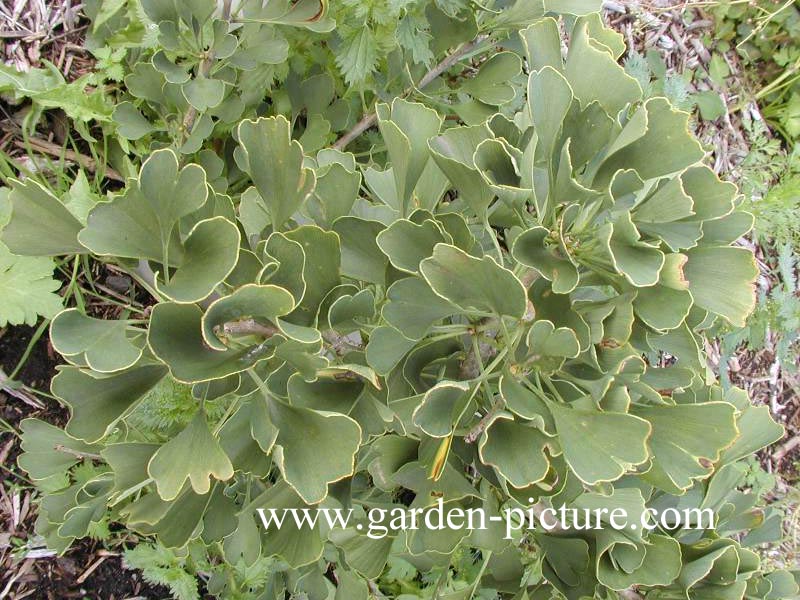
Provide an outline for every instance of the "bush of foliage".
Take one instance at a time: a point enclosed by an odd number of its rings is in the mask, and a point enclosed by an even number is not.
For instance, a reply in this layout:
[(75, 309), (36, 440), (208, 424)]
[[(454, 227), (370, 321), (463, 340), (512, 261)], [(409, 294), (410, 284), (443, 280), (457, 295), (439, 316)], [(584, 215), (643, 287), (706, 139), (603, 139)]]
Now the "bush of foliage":
[[(12, 255), (35, 261), (63, 255), (85, 255), (124, 268), (153, 298), (147, 319), (98, 320), (71, 307), (53, 318), (51, 344), (64, 358), (51, 390), (71, 411), (65, 429), (35, 419), (24, 420), (22, 465), (42, 493), (37, 531), (59, 552), (84, 536), (107, 536), (111, 523), (152, 542), (129, 552), (129, 561), (182, 598), (195, 598), (199, 573), (210, 593), (221, 598), (515, 598), (787, 598), (798, 591), (791, 573), (764, 567), (756, 548), (781, 536), (781, 515), (749, 490), (749, 456), (782, 436), (782, 429), (740, 389), (722, 390), (706, 362), (703, 333), (720, 321), (741, 326), (754, 305), (755, 262), (749, 250), (733, 245), (752, 225), (752, 216), (737, 209), (737, 190), (703, 165), (704, 151), (687, 129), (688, 117), (662, 98), (643, 100), (641, 86), (618, 65), (625, 44), (585, 2), (520, 0), (497, 10), (474, 10), (457, 1), (387, 3), (403, 7), (384, 20), (371, 8), (369, 30), (331, 29), (333, 16), (324, 4), (302, 0), (294, 4), (141, 2), (144, 15), (99, 4), (92, 31), (99, 46), (124, 35), (143, 35), (158, 47), (117, 55), (130, 98), (114, 106), (109, 128), (133, 171), (121, 190), (83, 210), (31, 180), (14, 181), (8, 194), (10, 212), (1, 239)], [(624, 508), (633, 519), (648, 510), (711, 508), (715, 515), (714, 529), (595, 530), (518, 531), (508, 540), (502, 523), (483, 531), (394, 530), (380, 540), (366, 535), (370, 509), (428, 510), (441, 500), (446, 508), (482, 508), (491, 516), (512, 508)], [(351, 508), (356, 516), (347, 528), (262, 528), (257, 508)], [(359, 95), (346, 92), (345, 82), (366, 81), (364, 99), (375, 104), (375, 130), (358, 139), (358, 155), (330, 145), (338, 132), (357, 127)], [(390, 99), (394, 78), (416, 80), (434, 54), (441, 61), (426, 82)], [(371, 61), (369, 35), (379, 40), (397, 25), (397, 45)], [(430, 29), (407, 43), (400, 31), (422, 17)], [(282, 81), (264, 98), (264, 81)], [(356, 78), (349, 60), (367, 63)], [(345, 1), (335, 12), (364, 8)]]

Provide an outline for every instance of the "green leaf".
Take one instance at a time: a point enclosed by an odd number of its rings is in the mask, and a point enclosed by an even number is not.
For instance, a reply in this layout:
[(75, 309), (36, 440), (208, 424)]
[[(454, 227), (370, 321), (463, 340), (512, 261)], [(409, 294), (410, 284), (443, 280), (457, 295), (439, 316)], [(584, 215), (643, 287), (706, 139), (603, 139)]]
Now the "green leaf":
[(261, 534), (254, 515), (248, 512), (241, 512), (238, 517), (233, 533), (225, 538), (223, 545), (225, 560), (233, 564), (242, 563), (253, 566), (261, 555), (262, 548), (261, 543)]
[(223, 81), (216, 79), (199, 76), (182, 85), (182, 91), (187, 101), (200, 112), (204, 112), (219, 105), (223, 100), (225, 92), (225, 86)]
[(64, 79), (59, 70), (49, 62), (45, 62), (46, 69), (31, 69), (25, 73), (9, 65), (0, 65), (0, 91), (12, 93), (14, 98), (18, 100), (27, 97), (31, 97), (46, 90), (60, 87), (64, 83)]
[(407, 338), (395, 328), (387, 326), (382, 326), (373, 330), (366, 348), (366, 359), (379, 375), (388, 375), (415, 344), (414, 340)]
[(224, 352), (228, 346), (223, 342), (228, 335), (225, 328), (225, 324), (233, 324), (237, 322), (254, 320), (258, 322), (274, 323), (278, 317), (289, 314), (294, 308), (294, 299), (288, 291), (274, 285), (262, 285), (248, 284), (237, 289), (230, 295), (216, 300), (209, 306), (202, 319), (203, 339), (210, 348)]
[(735, 327), (743, 327), (756, 302), (755, 281), (758, 275), (758, 270), (752, 252), (744, 248), (728, 247), (700, 247), (686, 251), (688, 259), (683, 271), (695, 304), (726, 319)]
[(707, 464), (716, 462), (721, 452), (736, 439), (738, 432), (735, 424), (734, 407), (724, 401), (690, 405), (632, 407), (633, 414), (645, 419), (652, 425), (652, 434), (648, 442), (652, 453), (652, 466), (644, 476), (647, 481), (669, 493), (681, 494), (691, 486), (694, 480), (708, 476), (713, 469)]
[(561, 245), (548, 244), (547, 240), (550, 235), (550, 231), (543, 227), (535, 227), (522, 233), (515, 239), (512, 249), (512, 256), (519, 262), (535, 269), (540, 275), (553, 283), (553, 292), (560, 294), (567, 294), (576, 288), (579, 279), (577, 268), (573, 262), (565, 257), (565, 253)]
[(328, 312), (328, 327), (346, 334), (360, 329), (360, 322), (371, 320), (375, 315), (375, 297), (371, 290), (366, 289), (358, 292), (354, 295), (348, 294), (342, 295), (333, 302)]
[(334, 600), (369, 600), (371, 595), (368, 589), (367, 582), (353, 573), (339, 569), (337, 572), (339, 584), (337, 587)]
[(398, 209), (402, 217), (410, 215), (412, 195), (430, 157), (428, 141), (439, 133), (442, 121), (437, 112), (419, 103), (410, 102), (397, 98), (390, 105), (380, 104), (376, 107), (379, 128), (386, 143), (396, 189), (396, 195), (400, 203)]
[(582, 315), (573, 309), (569, 295), (554, 293), (549, 283), (543, 279), (537, 279), (529, 290), (528, 295), (536, 313), (536, 318), (551, 321), (556, 328), (565, 327), (574, 331), (582, 350), (586, 349), (591, 341), (591, 334), (588, 324)]
[(544, 431), (550, 433), (555, 431), (552, 416), (545, 401), (540, 396), (524, 386), (510, 373), (506, 372), (502, 375), (499, 386), (499, 391), (507, 409), (513, 413), (530, 422)]
[(357, 529), (351, 527), (344, 529), (333, 529), (328, 533), (329, 540), (335, 544), (344, 554), (345, 561), (348, 566), (362, 575), (366, 578), (373, 579), (381, 575), (391, 553), (391, 548), (394, 538), (388, 535), (382, 539), (372, 539), (362, 532), (363, 526)]
[(346, 82), (351, 85), (361, 84), (373, 71), (378, 61), (377, 46), (372, 30), (368, 27), (355, 27), (348, 30), (343, 37), (342, 43), (337, 49), (335, 57), (336, 63), (344, 76)]
[(563, 63), (561, 49), (561, 39), (558, 21), (550, 16), (535, 21), (519, 32), (525, 51), (526, 59), (531, 73), (539, 71), (548, 66), (557, 71), (562, 71)]
[[(638, 225), (645, 223), (651, 224), (666, 223), (693, 216), (694, 201), (684, 190), (681, 178), (675, 177), (660, 185), (655, 192), (636, 205), (632, 213), (632, 221)], [(653, 231), (658, 231), (658, 227), (653, 227)]]
[(176, 499), (188, 478), (192, 488), (197, 494), (204, 495), (210, 491), (212, 478), (224, 481), (233, 477), (233, 467), (229, 459), (222, 449), (217, 439), (210, 430), (203, 411), (199, 409), (195, 416), (187, 427), (180, 433), (158, 449), (148, 464), (148, 473), (155, 481), (159, 496), (167, 501)]
[(190, 74), (186, 68), (177, 65), (169, 59), (163, 51), (158, 51), (153, 56), (151, 60), (153, 65), (159, 72), (163, 74), (168, 83), (177, 84), (183, 84), (190, 80)]
[(482, 102), (495, 106), (500, 106), (513, 100), (516, 94), (512, 80), (522, 72), (522, 64), (520, 58), (512, 52), (500, 52), (493, 55), (482, 64), (477, 74), (473, 77), (466, 79), (460, 88)]
[(730, 74), (730, 69), (724, 57), (721, 55), (714, 53), (711, 57), (709, 64), (709, 74), (712, 81), (721, 87), (725, 87), (725, 80)]
[(574, 588), (580, 586), (581, 582), (588, 576), (589, 558), (589, 549), (588, 544), (585, 540), (578, 538), (566, 538), (544, 535), (538, 535), (536, 538), (543, 551), (545, 562), (543, 566), (543, 572), (547, 578), (564, 590), (565, 587)]
[(264, 451), (257, 442), (256, 437), (260, 438), (269, 451), (274, 441), (274, 437), (277, 432), (269, 432), (261, 437), (260, 422), (253, 416), (254, 412), (252, 408), (260, 399), (254, 401), (245, 403), (227, 420), (219, 431), (219, 436), (221, 447), (231, 460), (235, 470), (253, 474), (258, 477), (263, 477), (267, 475), (271, 467), (271, 461), (265, 456)]
[(481, 143), (476, 150), (474, 157), (475, 164), (482, 177), (489, 186), (493, 193), (510, 207), (518, 207), (526, 202), (532, 194), (532, 190), (525, 187), (521, 180), (520, 164), (523, 158), (522, 153), (501, 139), (487, 140)]
[(211, 494), (202, 495), (194, 493), (190, 487), (186, 487), (174, 501), (168, 502), (161, 499), (157, 493), (144, 494), (136, 501), (122, 509), (123, 514), (127, 516), (129, 527), (135, 531), (148, 535), (156, 535), (161, 543), (168, 547), (175, 548), (183, 547), (192, 537), (202, 519), (203, 514), (212, 496)]
[(753, 228), (754, 218), (752, 214), (744, 212), (735, 212), (718, 219), (704, 221), (702, 225), (703, 236), (702, 240), (704, 244), (713, 245), (725, 245), (732, 244), (744, 236)]
[(51, 259), (43, 257), (13, 256), (4, 245), (0, 243), (0, 327), (25, 324), (34, 326), (40, 316), (51, 318), (62, 309), (62, 299), (56, 292), (61, 287), (61, 283), (53, 278), (54, 263)]
[(630, 119), (610, 149), (598, 175), (592, 186), (596, 188), (609, 181), (618, 169), (632, 169), (644, 180), (659, 177), (677, 172), (700, 161), (704, 157), (704, 152), (698, 141), (691, 136), (688, 129), (688, 114), (675, 110), (665, 98), (653, 98), (644, 103)]
[(132, 95), (137, 98), (160, 104), (166, 101), (164, 90), (165, 77), (149, 62), (139, 62), (134, 67), (131, 73), (126, 76), (124, 80), (126, 86)]
[(241, 195), (238, 210), (237, 218), (244, 230), (247, 240), (253, 245), (257, 243), (265, 234), (270, 223), (270, 218), (266, 206), (255, 187), (251, 186), (244, 191)]
[(338, 235), (333, 232), (327, 232), (316, 226), (306, 225), (285, 233), (287, 238), (301, 245), (305, 254), (305, 262), (303, 268), (303, 277), (306, 287), (302, 300), (297, 308), (287, 319), (293, 323), (306, 325), (315, 323), (322, 303), (329, 293), (341, 283), (341, 256), (340, 241)]
[(702, 588), (697, 585), (711, 575), (714, 579), (715, 587), (720, 586), (723, 590), (727, 588), (733, 593), (728, 597), (742, 597), (746, 584), (739, 589), (731, 589), (731, 584), (735, 583), (736, 572), (741, 562), (741, 558), (738, 554), (737, 549), (732, 540), (724, 539), (718, 539), (711, 542), (684, 548), (684, 564), (677, 583), (687, 592), (696, 586)]
[(422, 339), (433, 324), (442, 319), (459, 312), (459, 307), (434, 292), (425, 280), (417, 277), (403, 278), (391, 285), (387, 293), (387, 301), (382, 310), (382, 315), (385, 320), (409, 339), (416, 340)]
[(287, 222), (303, 205), (315, 188), (315, 176), (312, 170), (303, 167), (303, 149), (296, 140), (292, 140), (290, 123), (282, 116), (251, 120), (245, 120), (240, 123), (237, 130), (239, 145), (235, 152), (236, 162), (241, 169), (249, 174), (265, 205), (274, 229), (278, 230), (283, 228)]
[(422, 401), (412, 414), (413, 423), (428, 435), (435, 438), (442, 438), (452, 435), (465, 411), (467, 406), (471, 399), (469, 383), (444, 381), (437, 383), (434, 387), (427, 391)]
[(662, 330), (676, 329), (688, 315), (693, 304), (692, 296), (688, 291), (688, 284), (684, 278), (683, 269), (687, 259), (684, 254), (668, 254), (665, 258), (665, 263), (660, 273), (658, 285), (646, 288), (639, 288), (633, 303), (637, 316), (644, 322), (655, 329)]
[(784, 428), (773, 419), (768, 406), (751, 406), (748, 399), (748, 406), (738, 414), (736, 421), (736, 426), (738, 430), (738, 435), (734, 443), (725, 449), (720, 458), (720, 464), (728, 464), (751, 455), (765, 447), (780, 440), (785, 434)]
[(358, 196), (359, 189), (361, 185), (361, 174), (352, 169), (337, 163), (333, 163), (317, 170), (317, 184), (312, 197), (307, 200), (306, 209), (313, 219), (315, 223), (326, 229), (331, 229), (333, 223), (338, 218), (349, 214)]
[(19, 466), (27, 472), (33, 481), (40, 482), (64, 477), (66, 471), (72, 466), (80, 462), (82, 454), (95, 455), (101, 446), (90, 444), (73, 438), (60, 428), (38, 419), (26, 418), (20, 424), (23, 454), (18, 459)]
[(88, 217), (88, 214), (95, 205), (102, 200), (92, 189), (86, 176), (85, 172), (82, 170), (77, 173), (74, 181), (67, 192), (61, 200), (73, 216), (85, 225)]
[(432, 158), (445, 174), (475, 215), (482, 217), (494, 198), (494, 194), (478, 171), (474, 161), (474, 154), (478, 147), (483, 141), (491, 139), (492, 133), (485, 124), (480, 126), (450, 128), (441, 135), (430, 140), (429, 145)]
[(107, 445), (102, 451), (101, 455), (111, 468), (114, 474), (114, 486), (111, 498), (118, 494), (127, 492), (131, 488), (148, 479), (147, 468), (148, 462), (160, 445), (152, 443), (134, 442), (130, 443), (116, 443)]
[(128, 324), (124, 321), (94, 319), (82, 314), (76, 309), (70, 309), (62, 312), (52, 321), (50, 330), (51, 342), (58, 352), (67, 356), (79, 355), (82, 361), (95, 371), (106, 373), (123, 370), (135, 364), (142, 355), (142, 348), (132, 342), (128, 337)]
[(718, 92), (711, 90), (706, 91), (700, 91), (693, 95), (693, 98), (696, 102), (703, 120), (712, 121), (724, 116), (727, 112), (727, 107), (723, 99)]
[(328, 485), (353, 474), (354, 458), (361, 441), (361, 429), (357, 422), (345, 415), (286, 405), (282, 401), (271, 400), (269, 404), (270, 418), (279, 431), (273, 454), (284, 478), (307, 504), (318, 504), (328, 495)]
[(9, 197), (10, 189), (6, 187), (0, 187), (0, 231), (9, 221), (11, 217), (12, 206)]
[[(577, 496), (571, 503), (572, 507), (593, 512), (599, 515), (600, 523), (612, 525), (609, 513), (616, 508), (622, 509), (625, 521), (630, 524), (637, 523), (637, 530), (640, 524), (652, 522), (651, 515), (647, 513), (645, 499), (641, 490), (636, 488), (626, 488), (621, 486), (608, 493), (586, 491)], [(613, 532), (609, 537), (601, 535), (599, 552), (606, 546), (616, 551), (616, 557), (620, 562), (623, 569), (627, 569), (634, 564), (638, 564), (640, 557), (629, 557), (624, 555), (623, 548), (613, 548), (616, 544), (612, 541), (615, 536)], [(641, 541), (644, 533), (636, 532), (631, 528), (631, 532), (626, 532), (626, 536), (632, 541)], [(604, 536), (607, 540), (602, 540)]]
[(445, 244), (436, 244), (432, 257), (426, 259), (421, 263), (420, 270), (422, 274), (436, 293), (468, 312), (475, 311), (513, 317), (520, 319), (524, 316), (527, 304), (525, 290), (521, 283), (512, 272), (499, 265), (493, 258), (486, 256), (480, 259), (472, 257), (456, 247)]
[(376, 242), (377, 237), (385, 228), (382, 223), (351, 216), (345, 216), (338, 219), (333, 226), (333, 230), (338, 234), (341, 246), (342, 274), (356, 280), (372, 282), (381, 285), (385, 282), (388, 260), (380, 250)]
[(532, 326), (528, 333), (527, 339), (528, 347), (528, 355), (527, 362), (532, 362), (541, 370), (545, 372), (552, 372), (559, 368), (566, 358), (575, 358), (579, 355), (580, 349), (578, 341), (574, 331), (566, 327), (560, 327), (556, 329), (552, 322), (545, 320), (537, 320)]
[(435, 221), (427, 220), (420, 224), (403, 219), (393, 222), (390, 226), (379, 233), (376, 240), (379, 247), (395, 268), (413, 274), (418, 274), (419, 266), (422, 260), (431, 256), (436, 243), (448, 243), (452, 241), (449, 235), (445, 234)]
[(597, 0), (517, 0), (499, 14), (494, 23), (501, 27), (506, 27), (513, 30), (524, 27), (548, 13), (566, 14), (578, 16), (601, 10), (601, 3)]
[(122, 102), (115, 106), (112, 118), (118, 127), (117, 132), (123, 137), (130, 140), (137, 140), (154, 131), (155, 127), (141, 114), (131, 102)]
[(306, 28), (316, 32), (328, 32), (334, 28), (335, 23), (328, 15), (328, 0), (300, 0), (296, 2), (290, 2), (286, 0), (279, 0), (271, 2), (265, 6), (254, 20), (260, 22)]
[(242, 372), (262, 360), (272, 356), (275, 348), (263, 346), (255, 346), (251, 348), (228, 349), (224, 351), (212, 349), (205, 341), (202, 331), (202, 312), (196, 305), (162, 302), (153, 307), (148, 334), (148, 344), (154, 354), (168, 366), (173, 377), (181, 382), (192, 383), (222, 379), (230, 375)]
[[(324, 545), (321, 532), (318, 528), (306, 527), (297, 527), (294, 523), (287, 520), (282, 527), (273, 526), (266, 529), (262, 543), (263, 547), (269, 548), (269, 552), (282, 558), (291, 566), (300, 567), (315, 562), (322, 556)], [(244, 507), (243, 511), (258, 511), (262, 522), (261, 509), (265, 515), (270, 508), (278, 511), (295, 508), (302, 509), (309, 507), (286, 482), (279, 480), (252, 501), (250, 505)]]
[(664, 253), (651, 244), (641, 241), (639, 233), (631, 220), (630, 213), (625, 213), (602, 234), (607, 241), (610, 254), (615, 267), (632, 284), (637, 287), (648, 287), (656, 284), (665, 261)]
[[(501, 412), (493, 416), (490, 423), (484, 431), (479, 444), (480, 461), (491, 466), (514, 487), (519, 489), (526, 488), (544, 479), (550, 467), (550, 463), (545, 453), (545, 448), (551, 444), (549, 436), (531, 425), (515, 421), (512, 414)], [(520, 451), (524, 451), (525, 459), (520, 461)]]
[(643, 419), (630, 414), (573, 408), (568, 408), (555, 404), (550, 404), (550, 408), (565, 458), (571, 469), (580, 480), (587, 484), (592, 485), (606, 481), (614, 481), (619, 478), (628, 470), (645, 462), (648, 458), (646, 441), (651, 433), (651, 425)]
[[(110, 121), (113, 106), (109, 98), (101, 88), (89, 88), (93, 74), (87, 74), (69, 83), (65, 82), (57, 67), (44, 59), (45, 69), (31, 69), (26, 73), (17, 73), (14, 67), (0, 67), (0, 90), (10, 91), (16, 99), (31, 98), (37, 112), (49, 108), (56, 108), (64, 111), (67, 116), (82, 124), (89, 121), (106, 122)], [(82, 127), (84, 137), (89, 137), (86, 127)]]
[(145, 395), (150, 390), (165, 376), (166, 370), (161, 364), (143, 366), (120, 373), (102, 376), (74, 367), (62, 367), (52, 382), (52, 393), (69, 406), (71, 418), (66, 427), (66, 432), (77, 438), (93, 443), (100, 440), (111, 432), (117, 423), (131, 411)]
[(10, 221), (2, 230), (2, 240), (14, 254), (27, 256), (49, 256), (86, 253), (86, 249), (78, 241), (77, 236), (83, 226), (57, 198), (36, 181), (30, 178), (22, 182), (12, 180), (12, 187), (8, 197), (12, 208)]
[(325, 146), (330, 136), (331, 130), (331, 123), (319, 114), (314, 114), (309, 117), (304, 131), (299, 140), (299, 142), (308, 153), (312, 153), (320, 149)]
[(562, 130), (563, 123), (573, 103), (573, 94), (572, 89), (565, 77), (557, 70), (550, 66), (545, 66), (540, 70), (531, 73), (528, 83), (528, 103), (531, 113), (531, 118), (538, 135), (536, 150), (537, 157), (549, 162), (553, 159), (553, 155), (556, 150), (556, 143)]
[(126, 0), (110, 0), (110, 1), (102, 3), (97, 13), (92, 21), (92, 31), (97, 32), (100, 27), (116, 14), (117, 14), (122, 7), (126, 5)]
[(237, 264), (240, 240), (239, 229), (230, 220), (220, 216), (198, 222), (190, 231), (183, 245), (183, 254), (179, 264), (167, 283), (162, 284), (156, 279), (156, 289), (165, 296), (173, 301), (187, 303), (196, 302), (206, 298), (228, 277)]
[(283, 287), (291, 293), (296, 303), (302, 301), (306, 291), (306, 283), (304, 277), (304, 272), (306, 265), (305, 253), (301, 244), (288, 238), (282, 232), (273, 232), (264, 244), (260, 245), (265, 265), (259, 272), (258, 279), (262, 282), (268, 282)]
[(736, 186), (730, 182), (723, 182), (712, 169), (704, 165), (698, 165), (687, 170), (681, 174), (681, 180), (686, 193), (693, 199), (693, 209), (695, 213), (695, 219), (705, 220), (718, 218), (730, 214), (734, 207), (734, 201), (738, 192)]
[(229, 33), (231, 25), (224, 20), (214, 20), (213, 24), (214, 36), (213, 46), (215, 57), (219, 59), (226, 59), (232, 57), (238, 46), (238, 41), (237, 37)]
[(591, 19), (582, 18), (577, 20), (572, 32), (569, 51), (565, 66), (564, 73), (572, 88), (575, 97), (584, 107), (593, 102), (598, 102), (607, 114), (615, 115), (626, 106), (641, 99), (642, 91), (636, 79), (628, 75), (617, 62), (617, 58), (606, 45), (591, 36)]
[(204, 140), (211, 135), (214, 127), (214, 123), (209, 113), (202, 113), (195, 121), (190, 133), (178, 150), (183, 154), (192, 154), (200, 151)]
[(179, 220), (202, 207), (207, 202), (208, 194), (205, 172), (200, 166), (191, 164), (180, 169), (177, 155), (170, 149), (156, 150), (143, 163), (138, 181), (128, 187), (124, 193), (111, 201), (98, 204), (89, 214), (86, 227), (79, 234), (79, 241), (96, 254), (132, 258), (142, 258), (174, 266), (181, 260), (183, 253), (176, 226)]
[(680, 545), (675, 539), (662, 535), (654, 534), (648, 537), (647, 543), (644, 547), (644, 556), (641, 564), (629, 572), (617, 565), (611, 552), (605, 553), (598, 559), (598, 580), (604, 585), (616, 590), (628, 589), (633, 586), (667, 586), (677, 579), (682, 567)]

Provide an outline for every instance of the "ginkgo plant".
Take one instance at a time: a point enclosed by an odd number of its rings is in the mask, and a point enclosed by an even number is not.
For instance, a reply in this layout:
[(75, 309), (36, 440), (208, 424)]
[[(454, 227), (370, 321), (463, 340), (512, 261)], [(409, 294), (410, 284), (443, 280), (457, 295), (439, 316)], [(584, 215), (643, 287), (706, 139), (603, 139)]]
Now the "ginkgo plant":
[[(375, 121), (385, 152), (362, 164), (354, 154), (327, 148), (308, 154), (283, 115), (241, 120), (224, 173), (212, 173), (168, 148), (154, 150), (118, 196), (96, 205), (83, 223), (47, 190), (17, 182), (8, 195), (13, 209), (1, 239), (14, 254), (36, 257), (89, 253), (129, 271), (154, 297), (148, 320), (100, 320), (69, 308), (53, 319), (52, 345), (67, 361), (52, 382), (52, 391), (71, 411), (65, 429), (34, 419), (24, 420), (22, 466), (43, 493), (37, 530), (60, 552), (105, 519), (156, 541), (161, 564), (185, 564), (195, 552), (204, 555), (206, 587), (220, 598), (370, 598), (395, 588), (397, 565), (434, 578), (424, 598), (786, 598), (798, 593), (792, 574), (762, 567), (756, 546), (780, 537), (781, 514), (747, 492), (745, 459), (783, 435), (765, 407), (753, 406), (744, 391), (719, 387), (705, 360), (704, 332), (720, 319), (740, 326), (754, 306), (755, 263), (751, 252), (733, 243), (752, 226), (752, 216), (737, 209), (737, 189), (703, 165), (704, 150), (688, 131), (688, 117), (660, 97), (644, 101), (639, 84), (617, 64), (625, 43), (592, 12), (556, 20), (539, 7), (518, 2), (505, 18), (532, 22), (513, 42), (529, 72), (524, 104), (467, 125), (445, 120), (435, 109), (402, 98), (377, 107)], [(484, 530), (397, 530), (373, 540), (364, 526), (370, 508), (428, 510), (441, 500), (446, 507), (480, 508), (495, 516), (510, 508), (624, 508), (630, 516), (673, 508), (712, 508), (714, 529), (598, 530), (518, 531), (508, 540), (501, 525)], [(257, 508), (352, 508), (355, 516), (347, 528), (261, 528)], [(149, 426), (143, 411), (166, 398), (189, 409), (175, 432)], [(211, 184), (221, 175), (247, 179), (249, 186), (229, 196)], [(268, 576), (242, 580), (255, 564)], [(561, 29), (569, 30), (568, 52), (562, 53)], [(580, 12), (578, 3), (562, 2), (563, 12)]]

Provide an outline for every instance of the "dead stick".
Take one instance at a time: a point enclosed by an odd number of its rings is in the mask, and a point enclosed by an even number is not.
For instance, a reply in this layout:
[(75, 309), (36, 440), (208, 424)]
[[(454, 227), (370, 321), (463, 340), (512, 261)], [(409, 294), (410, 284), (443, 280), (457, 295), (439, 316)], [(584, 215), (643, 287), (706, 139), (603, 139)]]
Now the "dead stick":
[(800, 436), (795, 436), (791, 438), (777, 449), (773, 456), (775, 461), (780, 461), (790, 452), (796, 447), (800, 444)]
[[(29, 138), (29, 143), (32, 148), (46, 154), (73, 161), (91, 172), (96, 173), (98, 169), (96, 161), (89, 157), (61, 147), (61, 146), (36, 138)], [(124, 178), (114, 170), (107, 167), (104, 172), (106, 178), (124, 183)], [(28, 150), (28, 145), (18, 140), (14, 142), (17, 147), (24, 150)]]
[(61, 444), (57, 444), (54, 446), (54, 450), (68, 454), (69, 454), (79, 459), (103, 460), (102, 456), (98, 454), (78, 451), (68, 448)]

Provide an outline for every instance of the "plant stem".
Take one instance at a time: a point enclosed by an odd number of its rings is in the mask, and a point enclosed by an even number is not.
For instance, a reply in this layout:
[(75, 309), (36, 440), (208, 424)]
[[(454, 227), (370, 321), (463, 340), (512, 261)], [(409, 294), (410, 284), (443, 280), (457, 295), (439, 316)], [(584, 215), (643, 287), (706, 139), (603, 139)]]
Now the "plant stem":
[(161, 295), (156, 291), (155, 284), (155, 274), (150, 267), (149, 263), (145, 259), (140, 259), (136, 268), (127, 272), (158, 301), (162, 300)]
[(273, 395), (267, 387), (265, 383), (256, 373), (252, 367), (246, 370), (251, 379), (255, 382), (259, 390), (262, 394), (266, 402), (272, 401)]
[[(182, 124), (183, 136), (184, 143), (191, 133), (197, 116), (197, 110), (194, 106), (190, 106), (184, 117)], [(212, 50), (207, 53), (200, 63), (198, 70), (198, 75), (204, 78), (209, 75), (215, 59), (215, 52)]]
[[(34, 154), (33, 150), (37, 150), (42, 153), (54, 156), (59, 157), (60, 161), (67, 160), (73, 161), (83, 168), (93, 173), (98, 171), (98, 163), (91, 158), (86, 156), (64, 148), (50, 142), (36, 138), (28, 138), (29, 145), (15, 140), (14, 145), (25, 150), (30, 154)], [(112, 169), (105, 168), (103, 175), (108, 179), (120, 182), (124, 182), (124, 177)]]
[[(237, 396), (230, 404), (227, 408), (224, 414), (215, 427), (213, 431), (214, 435), (218, 435), (224, 425), (227, 421), (238, 409), (240, 405), (241, 401), (241, 397)], [(205, 403), (205, 393), (203, 399)]]
[(481, 436), (488, 426), (493, 417), (503, 408), (504, 404), (503, 400), (497, 400), (490, 408), (477, 424), (463, 437), (465, 444), (470, 444), (475, 442)]
[(500, 246), (496, 235), (489, 222), (488, 212), (485, 216), (483, 225), (485, 230), (492, 242), (498, 257), (498, 264), (502, 267), (504, 264), (504, 260), (502, 250)]
[(471, 590), (469, 595), (468, 600), (473, 600), (475, 594), (478, 589), (481, 580), (484, 574), (493, 553), (492, 550), (487, 551), (481, 566)]
[(149, 478), (125, 490), (108, 505), (111, 507), (115, 506), (124, 500), (133, 495), (148, 485), (154, 482), (154, 478)]
[(231, 17), (232, 0), (224, 0), (223, 4), (223, 8), (222, 12), (223, 20), (229, 21)]

